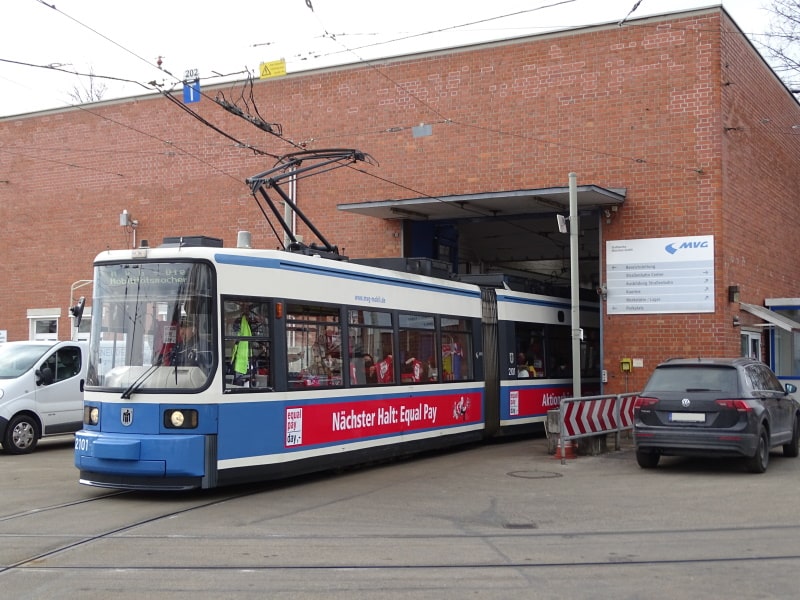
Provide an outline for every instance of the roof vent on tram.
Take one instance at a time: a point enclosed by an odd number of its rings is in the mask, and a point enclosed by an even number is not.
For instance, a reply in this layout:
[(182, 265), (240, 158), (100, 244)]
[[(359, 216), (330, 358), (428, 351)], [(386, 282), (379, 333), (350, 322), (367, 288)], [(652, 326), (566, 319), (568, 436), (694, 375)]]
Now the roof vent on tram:
[(251, 240), (251, 232), (247, 231), (239, 231), (237, 235), (237, 248), (242, 249), (252, 249)]
[(177, 236), (175, 237), (164, 237), (160, 247), (223, 247), (223, 239), (206, 236)]

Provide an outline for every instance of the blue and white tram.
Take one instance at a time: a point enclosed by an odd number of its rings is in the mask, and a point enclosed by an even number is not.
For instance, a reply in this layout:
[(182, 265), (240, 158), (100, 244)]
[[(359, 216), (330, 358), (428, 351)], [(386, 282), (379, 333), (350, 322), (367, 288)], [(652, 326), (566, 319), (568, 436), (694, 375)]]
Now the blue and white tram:
[[(74, 461), (83, 484), (124, 489), (174, 489), (207, 488), (350, 465), (478, 440), (541, 425), (554, 399), (571, 394), (572, 376), (559, 364), (562, 355), (569, 359), (570, 315), (567, 301), (282, 251), (230, 248), (199, 238), (195, 243), (104, 252), (95, 259), (91, 344), (82, 430), (76, 434)], [(600, 368), (595, 364), (580, 365), (586, 375)], [(530, 364), (518, 365), (515, 357), (524, 354)], [(598, 349), (587, 345), (587, 356)]]

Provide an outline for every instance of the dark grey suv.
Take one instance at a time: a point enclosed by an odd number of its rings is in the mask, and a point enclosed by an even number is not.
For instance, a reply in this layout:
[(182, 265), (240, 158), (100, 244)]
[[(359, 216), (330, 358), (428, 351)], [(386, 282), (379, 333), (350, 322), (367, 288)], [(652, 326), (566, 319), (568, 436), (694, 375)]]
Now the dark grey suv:
[(760, 361), (742, 357), (730, 359), (671, 359), (656, 367), (640, 396), (635, 401), (633, 430), (637, 461), (642, 468), (655, 468), (663, 455), (704, 456), (744, 456), (746, 468), (751, 472), (762, 473), (767, 469), (770, 449), (781, 445), (784, 456), (796, 457), (800, 454), (799, 403), (791, 394), (798, 390), (791, 383), (783, 386), (770, 368)]

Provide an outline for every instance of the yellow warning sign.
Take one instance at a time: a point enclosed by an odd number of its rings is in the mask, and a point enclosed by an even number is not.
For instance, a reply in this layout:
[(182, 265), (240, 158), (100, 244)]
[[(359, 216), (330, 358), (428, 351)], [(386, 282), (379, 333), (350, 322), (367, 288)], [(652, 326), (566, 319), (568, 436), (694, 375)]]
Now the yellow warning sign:
[(260, 63), (260, 79), (282, 76), (286, 75), (286, 64), (285, 59), (279, 59), (281, 60)]

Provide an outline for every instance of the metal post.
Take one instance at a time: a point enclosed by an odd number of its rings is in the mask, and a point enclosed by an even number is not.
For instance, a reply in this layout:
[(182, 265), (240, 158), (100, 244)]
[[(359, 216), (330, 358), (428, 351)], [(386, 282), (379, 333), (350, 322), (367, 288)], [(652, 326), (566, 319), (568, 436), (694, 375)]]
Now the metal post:
[[(292, 207), (296, 202), (296, 188), (297, 184), (296, 177), (292, 176), (289, 181), (289, 196), (292, 203), (284, 203), (284, 219), (285, 221), (291, 229), (291, 237), (289, 231), (284, 231), (284, 248), (288, 248), (289, 244), (294, 241), (294, 236), (296, 233), (296, 218)], [(297, 170), (293, 168), (292, 171)]]
[(577, 203), (577, 174), (572, 171), (569, 175), (569, 218), (570, 252), (571, 292), (572, 362), (573, 392), (573, 398), (581, 398), (581, 340), (579, 294), (579, 221)]
[(565, 433), (565, 429), (564, 414), (566, 406), (566, 402), (562, 401), (559, 407), (559, 435), (561, 455), (561, 464), (564, 465), (566, 464), (566, 442), (564, 438)]

